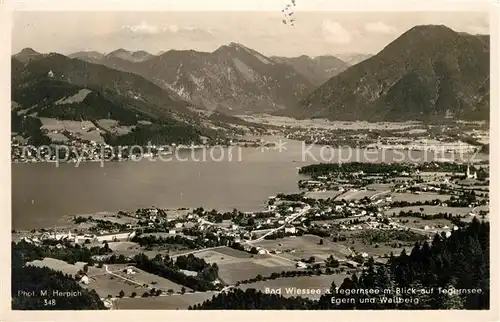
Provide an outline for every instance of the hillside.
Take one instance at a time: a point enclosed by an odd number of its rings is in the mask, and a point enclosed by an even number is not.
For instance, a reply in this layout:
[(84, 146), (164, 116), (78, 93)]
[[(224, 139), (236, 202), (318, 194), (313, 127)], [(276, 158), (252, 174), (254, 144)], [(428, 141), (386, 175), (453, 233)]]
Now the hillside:
[(17, 59), (20, 62), (28, 62), (29, 60), (36, 59), (39, 57), (41, 57), (41, 54), (31, 48), (25, 48), (18, 53), (13, 55), (13, 58)]
[(297, 57), (290, 57), (292, 58), (273, 56), (271, 57), (274, 61), (287, 64), (293, 67), (296, 71), (304, 76), (312, 83), (317, 86), (322, 84), (332, 77), (335, 76), (349, 67), (349, 65), (334, 56), (326, 55), (313, 58), (305, 55)]
[[(36, 118), (45, 118), (61, 120), (88, 121), (96, 121), (107, 119), (118, 121), (121, 126), (135, 126), (132, 132), (127, 134), (125, 142), (143, 144), (149, 139), (162, 140), (162, 143), (199, 141), (199, 135), (207, 135), (213, 132), (207, 127), (211, 124), (202, 125), (202, 121), (198, 115), (191, 110), (189, 103), (182, 100), (174, 93), (165, 90), (137, 75), (112, 69), (99, 64), (93, 64), (77, 59), (71, 59), (59, 54), (47, 54), (24, 64), (12, 57), (12, 86), (11, 93), (15, 108), (12, 117), (12, 129), (26, 135), (34, 134), (39, 135), (38, 129), (33, 128), (34, 124), (39, 128), (41, 124)], [(119, 141), (115, 134), (108, 133), (107, 140)], [(161, 133), (168, 133), (167, 137), (161, 137)], [(30, 117), (22, 119), (22, 115)]]
[(67, 56), (70, 58), (76, 58), (84, 60), (93, 63), (99, 63), (99, 62), (105, 55), (96, 51), (82, 51), (74, 53), (73, 53)]
[(351, 66), (359, 63), (363, 61), (372, 57), (374, 55), (369, 54), (357, 53), (344, 53), (340, 54), (336, 54), (336, 57), (340, 59), (346, 63)]
[(392, 42), (376, 55), (352, 67), (332, 78), (319, 88), (313, 92), (296, 107), (288, 111), (291, 115), (301, 118), (319, 117), (334, 120), (368, 120), (372, 121), (383, 120), (389, 121), (412, 120), (438, 120), (448, 118), (472, 120), (484, 120), (489, 118), (489, 40), (487, 36), (476, 36), (455, 32), (446, 26), (415, 26)]
[(125, 59), (120, 55), (110, 54), (100, 60), (101, 64), (124, 71), (131, 72), (142, 76), (163, 88), (175, 92), (184, 99), (196, 105), (211, 110), (215, 109), (227, 113), (248, 113), (281, 110), (292, 105), (296, 105), (301, 99), (315, 88), (314, 84), (305, 76), (298, 72), (291, 65), (277, 62), (255, 51), (240, 44), (232, 43), (221, 47), (211, 53), (188, 50), (183, 51), (173, 50), (165, 52), (158, 56), (151, 56), (147, 59), (142, 61), (136, 61)]

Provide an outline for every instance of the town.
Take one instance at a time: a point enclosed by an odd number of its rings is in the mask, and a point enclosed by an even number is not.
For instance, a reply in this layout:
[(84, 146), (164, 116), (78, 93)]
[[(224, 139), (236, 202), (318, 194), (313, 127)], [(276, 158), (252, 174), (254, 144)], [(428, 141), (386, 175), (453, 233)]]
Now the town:
[(345, 277), (363, 272), (371, 261), (377, 265), (383, 265), (391, 258), (409, 251), (416, 242), (430, 242), (436, 234), (447, 238), (473, 220), (489, 221), (489, 167), (486, 161), (479, 164), (441, 162), (414, 163), (363, 163), (351, 162), (342, 164), (315, 164), (303, 167), (298, 171), (305, 177), (297, 183), (302, 193), (270, 196), (266, 202), (266, 207), (259, 212), (223, 211), (201, 209), (162, 209), (154, 207), (129, 211), (70, 216), (67, 226), (12, 232), (16, 249), (35, 249), (37, 254), (27, 265), (47, 267), (72, 275), (83, 287), (95, 290), (109, 308), (140, 307), (185, 308), (211, 298), (213, 294), (235, 289), (261, 289), (290, 280), (297, 288), (311, 288), (322, 287), (333, 278), (339, 286)]

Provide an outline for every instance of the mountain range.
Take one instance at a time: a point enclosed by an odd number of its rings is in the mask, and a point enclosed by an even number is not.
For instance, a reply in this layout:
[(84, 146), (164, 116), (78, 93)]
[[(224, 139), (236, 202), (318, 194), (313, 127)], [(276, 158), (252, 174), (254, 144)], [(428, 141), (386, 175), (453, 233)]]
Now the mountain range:
[(326, 82), (310, 94), (298, 105), (289, 110), (290, 115), (300, 118), (327, 118), (331, 120), (359, 120), (382, 121), (423, 120), (435, 121), (449, 118), (471, 120), (489, 120), (489, 111), (490, 65), (489, 36), (460, 33), (442, 25), (415, 26), (406, 32), (388, 45), (376, 55), (349, 68)]
[(78, 121), (82, 120), (95, 121), (106, 119), (118, 121), (120, 126), (133, 126), (134, 130), (126, 135), (119, 136), (103, 131), (107, 136), (105, 141), (125, 144), (146, 144), (150, 141), (158, 143), (182, 143), (199, 142), (201, 136), (217, 135), (216, 127), (220, 127), (216, 112), (208, 120), (195, 111), (190, 103), (185, 101), (174, 92), (161, 88), (139, 75), (110, 68), (100, 64), (95, 64), (55, 53), (34, 55), (30, 52), (29, 59), (24, 59), (26, 51), (22, 51), (20, 55), (13, 56), (11, 60), (12, 70), (11, 92), (12, 108), (12, 130), (30, 136), (37, 132), (29, 130), (26, 126), (37, 123), (32, 119), (46, 118)]
[(273, 113), (301, 118), (327, 118), (331, 120), (435, 120), (453, 117), (463, 119), (489, 119), (489, 37), (456, 32), (445, 26), (428, 25), (414, 27), (403, 34), (374, 56), (359, 54), (341, 55), (346, 61), (334, 56), (268, 57), (237, 42), (224, 45), (212, 52), (202, 52), (191, 50), (171, 50), (154, 55), (144, 51), (129, 51), (121, 49), (105, 54), (93, 51), (78, 52), (67, 56), (55, 53), (40, 54), (29, 47), (12, 56), (12, 100), (17, 110), (29, 115), (71, 119), (93, 119), (110, 117), (128, 125), (143, 120), (185, 128), (190, 133), (199, 133), (232, 120), (239, 124), (230, 114), (257, 113)]
[(347, 68), (346, 64), (333, 57), (314, 61), (307, 57), (284, 59), (264, 56), (260, 53), (241, 44), (231, 43), (223, 46), (210, 53), (191, 50), (172, 50), (156, 55), (144, 55), (145, 59), (140, 60), (131, 58), (135, 53), (126, 54), (119, 50), (103, 56), (96, 60), (95, 54), (76, 53), (71, 56), (120, 70), (134, 73), (142, 76), (161, 87), (175, 92), (185, 100), (209, 110), (219, 110), (231, 114), (263, 112), (273, 112), (298, 104), (302, 98), (326, 80), (337, 71)]
[(305, 55), (297, 57), (283, 57), (273, 56), (271, 57), (274, 61), (290, 65), (299, 73), (307, 77), (314, 85), (318, 86), (322, 84), (332, 77), (347, 69), (350, 65), (347, 63), (334, 56), (329, 55), (319, 56), (313, 58)]

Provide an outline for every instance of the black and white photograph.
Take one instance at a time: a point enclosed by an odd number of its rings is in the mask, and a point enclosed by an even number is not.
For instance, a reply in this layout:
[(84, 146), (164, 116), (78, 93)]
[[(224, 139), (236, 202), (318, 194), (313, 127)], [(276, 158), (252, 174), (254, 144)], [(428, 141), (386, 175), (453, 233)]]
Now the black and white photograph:
[(490, 194), (493, 181), (490, 171), (490, 129), (497, 120), (490, 118), (490, 100), (494, 94), (491, 57), (492, 36), (497, 34), (489, 10), (347, 11), (305, 9), (307, 0), (269, 0), (277, 10), (139, 10), (135, 11), (107, 10), (13, 10), (10, 55), (10, 208), (3, 211), (10, 216), (10, 306), (12, 311), (161, 310), (282, 310), (420, 310), (492, 311), (490, 252)]

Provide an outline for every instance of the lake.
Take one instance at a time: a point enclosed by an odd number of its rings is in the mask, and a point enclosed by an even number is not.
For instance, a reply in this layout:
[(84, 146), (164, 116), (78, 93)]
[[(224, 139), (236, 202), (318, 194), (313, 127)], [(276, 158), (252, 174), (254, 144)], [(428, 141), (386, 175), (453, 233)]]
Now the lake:
[(77, 167), (71, 164), (37, 163), (23, 164), (12, 164), (12, 229), (27, 229), (47, 227), (66, 222), (65, 215), (86, 214), (102, 211), (134, 210), (138, 208), (155, 206), (163, 208), (198, 207), (228, 211), (236, 208), (242, 211), (256, 211), (264, 209), (264, 204), (268, 197), (281, 192), (290, 193), (298, 191), (297, 182), (300, 176), (296, 168), (303, 165), (322, 162), (355, 161), (364, 161), (379, 162), (428, 160), (434, 155), (420, 151), (385, 151), (377, 150), (369, 151), (354, 149), (331, 150), (317, 146), (307, 149), (301, 142), (286, 140), (281, 149), (232, 148), (231, 157), (228, 149), (216, 149), (212, 153), (200, 150), (179, 152), (177, 156), (164, 157), (164, 161), (152, 161), (148, 160), (104, 163), (103, 167), (97, 162), (82, 163)]

